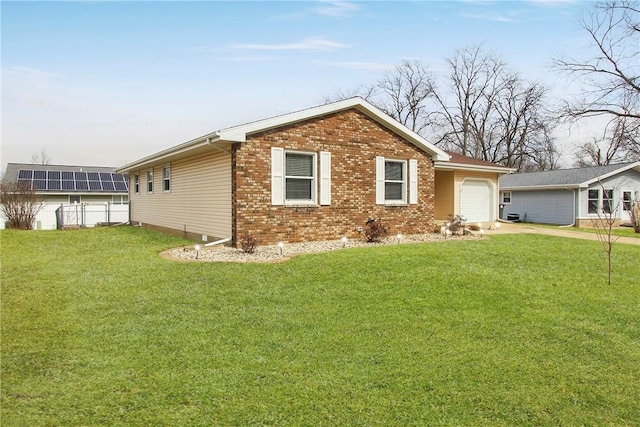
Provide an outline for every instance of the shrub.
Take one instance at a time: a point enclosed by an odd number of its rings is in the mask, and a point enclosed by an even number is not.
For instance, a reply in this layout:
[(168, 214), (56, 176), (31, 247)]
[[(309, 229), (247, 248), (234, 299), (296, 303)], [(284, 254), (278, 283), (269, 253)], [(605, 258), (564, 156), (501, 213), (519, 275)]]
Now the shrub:
[(469, 224), (471, 225), (467, 225), (467, 229), (473, 231), (479, 231), (480, 229), (480, 227), (476, 224)]
[(366, 223), (364, 230), (364, 233), (367, 239), (367, 242), (380, 242), (383, 238), (387, 236), (388, 232), (388, 228), (383, 224), (381, 220), (377, 220), (369, 218)]
[(249, 254), (253, 254), (258, 245), (258, 242), (256, 238), (247, 233), (240, 239), (241, 248), (243, 252)]
[(36, 193), (36, 189), (25, 182), (19, 182), (4, 179), (0, 183), (0, 208), (6, 219), (8, 228), (29, 230), (33, 228), (36, 217), (42, 206), (40, 197)]
[(447, 222), (449, 230), (454, 234), (459, 233), (463, 233), (466, 225), (466, 218), (463, 217), (459, 215), (454, 216), (450, 215), (449, 218), (448, 222)]

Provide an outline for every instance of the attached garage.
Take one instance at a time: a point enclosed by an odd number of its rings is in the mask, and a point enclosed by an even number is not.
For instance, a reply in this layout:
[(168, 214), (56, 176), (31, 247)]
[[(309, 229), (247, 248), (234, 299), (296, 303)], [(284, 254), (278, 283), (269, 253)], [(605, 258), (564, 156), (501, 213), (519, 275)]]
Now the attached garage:
[(492, 207), (494, 199), (494, 189), (489, 180), (466, 179), (461, 183), (460, 190), (460, 214), (471, 222), (483, 222), (492, 221), (494, 217)]

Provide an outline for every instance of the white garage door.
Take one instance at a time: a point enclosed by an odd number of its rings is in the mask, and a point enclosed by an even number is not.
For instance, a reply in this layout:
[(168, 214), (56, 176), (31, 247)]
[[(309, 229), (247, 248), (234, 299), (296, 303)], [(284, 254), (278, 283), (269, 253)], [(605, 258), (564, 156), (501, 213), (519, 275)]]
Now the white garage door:
[(460, 205), (461, 215), (466, 218), (468, 222), (481, 222), (493, 220), (491, 207), (493, 199), (492, 189), (489, 182), (481, 180), (466, 180), (461, 184)]

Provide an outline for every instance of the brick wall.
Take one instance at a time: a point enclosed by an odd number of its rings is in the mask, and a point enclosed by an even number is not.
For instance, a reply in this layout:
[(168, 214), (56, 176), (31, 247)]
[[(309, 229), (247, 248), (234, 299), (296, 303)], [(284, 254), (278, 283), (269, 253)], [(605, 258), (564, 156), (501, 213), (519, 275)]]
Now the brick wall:
[[(335, 240), (344, 235), (354, 239), (359, 236), (356, 227), (365, 225), (367, 218), (379, 218), (389, 227), (390, 233), (410, 234), (432, 232), (434, 224), (434, 172), (432, 159), (424, 152), (356, 110), (352, 109), (304, 122), (278, 128), (248, 137), (246, 142), (233, 146), (232, 163), (233, 210), (232, 221), (233, 235), (240, 239), (246, 232), (256, 237), (261, 245), (273, 244), (279, 241), (294, 242), (321, 240)], [(283, 206), (271, 206), (271, 147), (312, 152), (329, 151), (331, 155), (331, 205), (307, 207)], [(403, 206), (376, 205), (375, 201), (375, 156), (405, 160), (418, 159), (418, 204)]]

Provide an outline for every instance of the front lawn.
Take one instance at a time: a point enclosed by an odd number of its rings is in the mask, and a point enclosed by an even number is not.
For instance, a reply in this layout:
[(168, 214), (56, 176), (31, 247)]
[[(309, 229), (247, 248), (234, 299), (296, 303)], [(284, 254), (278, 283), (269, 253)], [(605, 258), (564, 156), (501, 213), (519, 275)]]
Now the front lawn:
[(637, 425), (640, 413), (640, 253), (635, 245), (615, 245), (613, 285), (606, 285), (606, 259), (597, 242), (537, 235), (497, 235), (482, 240), (384, 246), (302, 256), (277, 264), (180, 263), (159, 258), (159, 251), (185, 242), (133, 227), (71, 231), (1, 232), (2, 425), (118, 426), (305, 425), (314, 426), (407, 425)]

